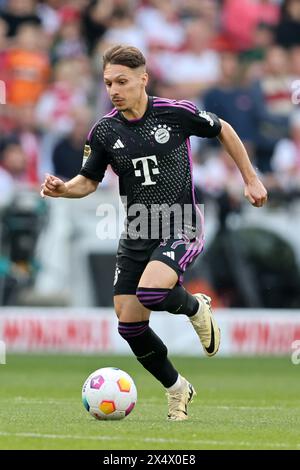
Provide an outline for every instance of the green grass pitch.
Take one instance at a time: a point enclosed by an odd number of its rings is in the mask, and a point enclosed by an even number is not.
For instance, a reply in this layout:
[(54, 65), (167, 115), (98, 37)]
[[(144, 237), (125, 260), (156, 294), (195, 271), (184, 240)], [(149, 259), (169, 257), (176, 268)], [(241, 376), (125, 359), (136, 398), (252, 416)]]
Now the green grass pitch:
[[(164, 450), (199, 449), (300, 449), (300, 366), (293, 365), (290, 358), (177, 358), (173, 359), (180, 372), (194, 384), (198, 394), (189, 408), (189, 420), (182, 422), (167, 422), (166, 417), (166, 399), (163, 388), (131, 357), (62, 356), (58, 355), (31, 356), (9, 355), (6, 365), (0, 365), (0, 449), (129, 449)], [(133, 412), (125, 420), (114, 422), (97, 421), (88, 414), (81, 403), (81, 387), (87, 376), (95, 369), (107, 366), (118, 367), (126, 371), (134, 378), (138, 391), (138, 402)]]

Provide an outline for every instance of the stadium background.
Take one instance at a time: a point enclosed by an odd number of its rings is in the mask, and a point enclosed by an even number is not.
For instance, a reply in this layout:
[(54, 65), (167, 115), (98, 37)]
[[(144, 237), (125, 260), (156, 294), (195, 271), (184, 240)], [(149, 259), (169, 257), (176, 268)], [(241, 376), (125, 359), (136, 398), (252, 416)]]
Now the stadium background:
[[(243, 186), (238, 170), (216, 142), (196, 139), (192, 141), (195, 184), (205, 205), (206, 227), (206, 250), (186, 277), (185, 286), (193, 292), (203, 291), (213, 297), (213, 305), (222, 328), (221, 358), (212, 364), (199, 362), (205, 380), (212, 381), (210, 391), (218, 389), (217, 373), (230, 390), (227, 379), (236, 384), (248, 363), (249, 398), (253, 406), (261, 391), (261, 419), (265, 419), (264, 408), (277, 410), (284, 382), (291, 385), (284, 406), (295, 416), (291, 403), (296, 401), (300, 332), (300, 107), (300, 2), (296, 0), (219, 0), (148, 1), (128, 0), (68, 1), (0, 0), (0, 341), (0, 356), (7, 352), (7, 365), (0, 366), (0, 378), (8, 383), (3, 392), (4, 404), (21, 375), (23, 386), (29, 376), (38, 390), (12, 394), (26, 410), (38, 395), (41, 404), (57, 393), (41, 391), (42, 383), (58, 380), (50, 370), (58, 366), (54, 355), (40, 357), (38, 353), (80, 353), (81, 357), (60, 355), (62, 365), (71, 368), (76, 388), (92, 370), (112, 362), (133, 373), (139, 385), (150, 380), (134, 364), (134, 359), (120, 357), (129, 353), (127, 345), (118, 337), (112, 305), (112, 288), (117, 236), (101, 239), (101, 229), (118, 233), (122, 218), (116, 179), (110, 168), (96, 193), (81, 200), (42, 200), (39, 195), (39, 185), (48, 171), (66, 180), (76, 175), (81, 166), (85, 138), (93, 122), (111, 109), (101, 78), (101, 54), (108, 46), (118, 43), (136, 45), (146, 54), (150, 76), (149, 94), (193, 101), (202, 109), (211, 111), (231, 123), (247, 147), (251, 159), (269, 192), (269, 203), (262, 209), (253, 208), (243, 198)], [(202, 355), (196, 339), (184, 319), (160, 313), (153, 315), (153, 326), (167, 343), (171, 352), (187, 367), (184, 357)], [(21, 429), (17, 426), (0, 434), (0, 447), (38, 445), (28, 436), (16, 436)], [(197, 441), (200, 446), (222, 446), (226, 440), (205, 437)], [(280, 448), (299, 445), (292, 439), (285, 444), (280, 437), (275, 440)], [(214, 397), (221, 407), (229, 406), (221, 391)], [(114, 209), (105, 214), (105, 225), (102, 218), (105, 203)], [(197, 375), (198, 362), (194, 361), (189, 373)], [(242, 447), (251, 447), (251, 440), (244, 439)], [(268, 391), (260, 388), (268, 376)], [(270, 389), (279, 391), (273, 403)], [(246, 405), (237, 394), (240, 411)], [(48, 365), (47, 373), (43, 368), (43, 357)], [(231, 372), (222, 376), (223, 366)], [(230, 445), (239, 447), (234, 437)], [(82, 355), (97, 353), (89, 359)], [(240, 360), (241, 355), (254, 358)], [(150, 404), (153, 397), (149, 384)], [(207, 417), (212, 410), (206, 405)]]

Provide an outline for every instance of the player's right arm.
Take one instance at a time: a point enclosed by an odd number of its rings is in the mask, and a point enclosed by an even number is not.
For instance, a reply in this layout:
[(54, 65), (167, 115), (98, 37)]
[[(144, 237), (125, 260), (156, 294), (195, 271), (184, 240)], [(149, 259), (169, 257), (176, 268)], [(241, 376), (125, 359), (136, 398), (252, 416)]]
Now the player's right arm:
[(67, 182), (63, 181), (57, 177), (52, 175), (46, 174), (45, 179), (41, 187), (41, 196), (43, 197), (47, 196), (56, 198), (60, 197), (69, 198), (80, 198), (84, 197), (93, 192), (97, 189), (99, 182), (86, 177), (81, 175), (78, 175), (72, 179)]

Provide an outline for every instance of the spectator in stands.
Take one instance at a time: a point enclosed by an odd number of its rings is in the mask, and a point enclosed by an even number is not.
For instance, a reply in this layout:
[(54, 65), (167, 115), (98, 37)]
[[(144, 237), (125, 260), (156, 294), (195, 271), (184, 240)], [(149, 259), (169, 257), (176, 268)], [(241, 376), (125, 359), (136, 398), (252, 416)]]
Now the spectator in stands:
[(236, 50), (241, 51), (247, 50), (253, 47), (254, 35), (257, 25), (262, 22), (267, 23), (273, 26), (277, 25), (279, 18), (279, 6), (271, 0), (225, 0), (223, 12), (223, 26), (224, 30), (233, 43), (236, 45)]
[(39, 176), (39, 161), (41, 153), (41, 137), (39, 131), (38, 133), (37, 124), (35, 118), (35, 107), (31, 104), (29, 104), (14, 108), (14, 115), (15, 127), (12, 133), (13, 138), (18, 141), (22, 149), (26, 156), (26, 180), (32, 187), (36, 186), (37, 187), (40, 181)]
[(212, 198), (217, 203), (219, 222), (223, 228), (227, 216), (230, 212), (239, 211), (242, 203), (241, 190), (243, 183), (241, 176), (234, 163), (229, 157), (220, 147), (219, 151), (206, 149), (202, 154), (202, 160), (204, 156), (204, 160), (200, 165), (194, 164), (194, 178), (201, 193), (201, 200), (206, 201)]
[(42, 27), (46, 34), (51, 38), (57, 33), (61, 25), (61, 18), (59, 14), (59, 9), (61, 6), (61, 0), (47, 0), (47, 2), (39, 3), (37, 4), (36, 9), (38, 15), (42, 23)]
[(185, 37), (184, 26), (179, 17), (179, 5), (174, 2), (165, 2), (158, 0), (152, 0), (145, 5), (142, 4), (137, 11), (136, 17), (136, 21), (139, 26), (144, 32), (146, 41), (151, 49), (173, 51), (177, 51), (184, 45)]
[[(0, 17), (0, 54), (2, 54), (6, 49), (8, 45), (7, 33), (8, 29), (7, 23)], [(0, 65), (1, 67), (1, 63)]]
[(6, 59), (9, 42), (7, 37), (7, 33), (8, 27), (5, 21), (0, 17), (0, 74), (1, 80), (6, 81), (7, 77), (6, 76), (7, 71), (6, 70)]
[(218, 9), (216, 0), (203, 0), (201, 3), (197, 0), (185, 0), (180, 3), (178, 13), (180, 20), (183, 21), (190, 20), (197, 17), (203, 16), (203, 9), (207, 15), (204, 16), (210, 16), (212, 8), (216, 8)]
[(257, 25), (255, 29), (253, 40), (251, 48), (241, 54), (241, 59), (247, 63), (260, 62), (260, 65), (265, 58), (268, 49), (274, 45), (275, 36), (274, 27), (267, 23), (262, 22)]
[(13, 196), (15, 187), (14, 186), (14, 181), (12, 175), (2, 166), (1, 161), (2, 158), (0, 153), (0, 209), (3, 207), (7, 206), (10, 202)]
[(300, 43), (299, 45), (291, 47), (289, 51), (289, 62), (290, 70), (292, 81), (296, 80), (300, 80)]
[(59, 15), (61, 22), (61, 26), (57, 35), (55, 38), (53, 47), (51, 52), (52, 60), (55, 62), (61, 59), (67, 58), (78, 57), (87, 53), (87, 49), (84, 41), (81, 35), (80, 13), (79, 10), (69, 5), (60, 9)]
[(201, 17), (208, 24), (209, 24), (212, 30), (218, 29), (220, 25), (220, 11), (219, 4), (218, 0), (200, 0), (202, 1), (194, 0), (186, 0), (182, 2), (178, 2), (178, 12), (179, 16), (182, 21), (190, 20)]
[(41, 157), (40, 162), (40, 175), (53, 171), (52, 162), (52, 156), (54, 147), (61, 138), (71, 132), (74, 124), (73, 115), (73, 110), (86, 105), (88, 101), (89, 87), (92, 78), (87, 64), (88, 58), (73, 59), (63, 60), (57, 63), (54, 70), (54, 81), (47, 91), (41, 97), (36, 108), (36, 117), (39, 128), (43, 132)]
[(113, 43), (121, 43), (130, 45), (130, 44), (141, 49), (145, 54), (147, 51), (147, 46), (145, 36), (143, 29), (136, 24), (134, 20), (134, 15), (132, 11), (127, 7), (118, 7), (113, 10), (109, 23), (109, 28), (104, 35), (103, 39), (108, 42)]
[(195, 173), (197, 184), (200, 188), (204, 188), (207, 193), (215, 197), (216, 197), (225, 192), (229, 193), (235, 198), (241, 199), (241, 187), (243, 182), (239, 173), (236, 169), (236, 167), (232, 161), (224, 151), (220, 147), (220, 149), (212, 151), (208, 149), (203, 153), (203, 160), (201, 165), (195, 163)]
[(82, 23), (83, 35), (87, 42), (89, 52), (91, 53), (108, 28), (109, 23), (114, 7), (114, 2), (111, 0), (92, 0), (89, 4), (87, 8), (83, 13), (82, 18)]
[(300, 111), (298, 110), (291, 115), (289, 123), (290, 123), (290, 134), (288, 138), (281, 139), (277, 144), (274, 150), (271, 163), (271, 167), (275, 174), (278, 186), (286, 192), (296, 191), (300, 194)]
[(92, 113), (90, 109), (86, 107), (80, 107), (72, 111), (73, 128), (69, 134), (68, 134), (55, 146), (53, 154), (53, 166), (55, 174), (65, 180), (69, 180), (78, 174), (82, 166), (83, 150), (84, 144), (92, 123)]
[(161, 95), (166, 95), (172, 98), (197, 100), (204, 90), (211, 86), (220, 78), (220, 63), (219, 54), (215, 51), (211, 49), (211, 42), (215, 34), (205, 22), (200, 18), (188, 22), (186, 26), (186, 46), (184, 50), (176, 53), (166, 52), (157, 55), (156, 69), (159, 70), (160, 76), (165, 85), (163, 89), (158, 90)]
[(276, 142), (280, 139), (287, 136), (288, 128), (288, 118), (293, 109), (293, 104), (291, 98), (291, 84), (292, 80), (289, 69), (288, 58), (287, 52), (282, 48), (278, 46), (272, 46), (267, 52), (264, 64), (264, 73), (261, 79), (253, 82), (253, 93), (255, 98), (258, 126), (258, 133), (256, 153), (257, 165), (262, 172), (270, 172), (270, 162)]
[(299, 0), (284, 0), (282, 7), (281, 16), (280, 21), (278, 25), (276, 37), (278, 44), (284, 47), (288, 48), (300, 44), (300, 4)]
[(58, 61), (54, 69), (54, 78), (53, 82), (48, 89), (42, 95), (37, 105), (36, 112), (37, 119), (40, 127), (46, 131), (58, 134), (64, 134), (69, 132), (72, 128), (73, 124), (72, 111), (75, 107), (85, 105), (87, 101), (86, 91), (81, 86), (80, 63), (74, 59)]
[[(0, 162), (2, 177), (2, 183), (7, 184), (9, 181), (9, 184), (14, 189), (20, 186), (27, 186), (26, 171), (27, 170), (26, 163), (26, 156), (19, 143), (11, 141), (3, 148), (0, 158)], [(0, 186), (1, 189), (1, 183)]]
[(0, 11), (0, 16), (6, 23), (8, 27), (8, 31), (7, 33), (9, 37), (15, 36), (19, 27), (20, 26), (27, 23), (34, 24), (38, 26), (41, 25), (41, 21), (36, 11), (36, 2), (33, 0), (7, 0), (6, 8)]
[(33, 24), (24, 24), (18, 28), (14, 46), (8, 52), (6, 58), (7, 82), (7, 100), (8, 104), (19, 106), (30, 103), (35, 104), (45, 89), (48, 83), (50, 71), (48, 54), (44, 51), (43, 37), (43, 33), (40, 27)]
[(230, 123), (237, 131), (246, 146), (250, 156), (253, 155), (253, 150), (255, 146), (257, 131), (257, 121), (254, 96), (251, 89), (248, 84), (244, 82), (243, 75), (243, 71), (237, 54), (233, 52), (226, 52), (221, 55), (221, 77), (217, 85), (209, 89), (204, 96), (204, 108), (215, 113), (223, 119)]

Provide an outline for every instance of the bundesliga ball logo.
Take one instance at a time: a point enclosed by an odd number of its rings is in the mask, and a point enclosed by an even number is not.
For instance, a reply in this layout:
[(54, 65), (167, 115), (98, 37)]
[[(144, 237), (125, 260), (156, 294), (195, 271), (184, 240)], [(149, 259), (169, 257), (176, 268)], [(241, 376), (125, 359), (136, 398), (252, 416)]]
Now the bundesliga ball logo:
[(137, 391), (134, 383), (131, 377), (125, 372), (117, 368), (109, 367), (95, 370), (86, 380), (82, 389), (82, 402), (87, 411), (95, 418), (99, 420), (119, 420), (125, 418), (133, 409), (137, 400)]

